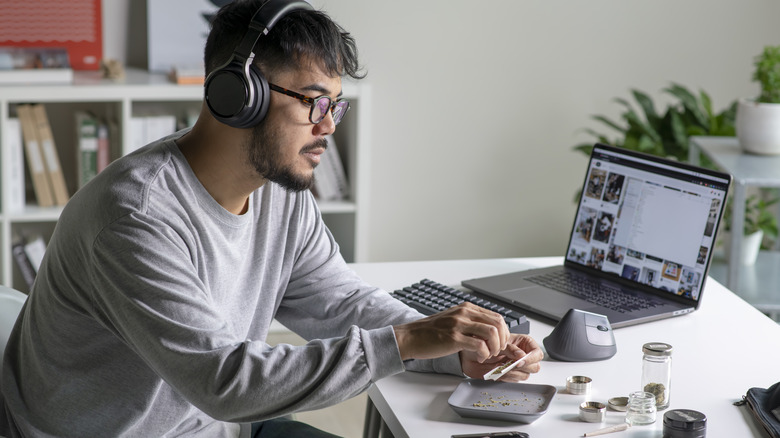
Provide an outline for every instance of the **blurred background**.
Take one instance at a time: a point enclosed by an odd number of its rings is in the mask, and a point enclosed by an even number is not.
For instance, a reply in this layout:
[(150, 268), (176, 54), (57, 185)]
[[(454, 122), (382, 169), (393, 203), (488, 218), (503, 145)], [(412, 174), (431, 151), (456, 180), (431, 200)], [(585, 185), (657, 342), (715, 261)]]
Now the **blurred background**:
[[(384, 261), (562, 255), (574, 219), (574, 196), (585, 175), (586, 156), (572, 147), (596, 140), (586, 129), (619, 136), (591, 117), (599, 114), (620, 122), (625, 108), (614, 100), (620, 98), (633, 103), (632, 88), (646, 92), (660, 112), (676, 99), (662, 90), (676, 83), (697, 94), (704, 89), (718, 112), (740, 98), (757, 96), (759, 88), (751, 79), (754, 58), (767, 45), (780, 45), (780, 2), (763, 0), (626, 1), (622, 0), (491, 0), (479, 2), (432, 0), (420, 1), (312, 0), (355, 36), (371, 89), (370, 167), (364, 189), (369, 191), (367, 261)], [(146, 55), (143, 2), (103, 1), (105, 58), (119, 59), (131, 66), (145, 67)]]

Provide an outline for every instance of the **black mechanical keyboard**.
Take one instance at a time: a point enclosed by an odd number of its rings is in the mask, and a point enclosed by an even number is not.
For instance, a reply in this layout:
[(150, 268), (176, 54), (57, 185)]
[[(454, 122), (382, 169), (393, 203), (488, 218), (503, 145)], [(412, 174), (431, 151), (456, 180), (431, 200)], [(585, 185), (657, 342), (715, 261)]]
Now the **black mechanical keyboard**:
[(425, 315), (431, 315), (467, 301), (500, 314), (504, 317), (510, 332), (521, 334), (529, 334), (529, 322), (524, 314), (507, 304), (497, 302), (474, 292), (464, 292), (428, 279), (424, 279), (419, 282), (395, 291), (391, 295)]

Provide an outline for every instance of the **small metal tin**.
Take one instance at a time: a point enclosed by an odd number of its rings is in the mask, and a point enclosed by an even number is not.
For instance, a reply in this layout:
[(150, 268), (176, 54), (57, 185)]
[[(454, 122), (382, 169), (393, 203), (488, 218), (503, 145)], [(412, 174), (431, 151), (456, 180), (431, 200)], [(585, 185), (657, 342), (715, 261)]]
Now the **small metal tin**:
[(613, 397), (608, 400), (608, 404), (609, 408), (616, 411), (623, 412), (627, 411), (628, 401), (628, 397)]
[(665, 413), (663, 419), (663, 438), (702, 438), (706, 437), (707, 419), (705, 415), (698, 411), (687, 409), (676, 409)]
[(569, 393), (577, 395), (588, 394), (590, 391), (592, 383), (592, 378), (585, 376), (569, 376), (566, 381), (566, 388)]
[(580, 404), (579, 409), (579, 417), (582, 421), (595, 423), (596, 422), (602, 422), (605, 420), (606, 412), (606, 407), (603, 403), (592, 401), (587, 401)]

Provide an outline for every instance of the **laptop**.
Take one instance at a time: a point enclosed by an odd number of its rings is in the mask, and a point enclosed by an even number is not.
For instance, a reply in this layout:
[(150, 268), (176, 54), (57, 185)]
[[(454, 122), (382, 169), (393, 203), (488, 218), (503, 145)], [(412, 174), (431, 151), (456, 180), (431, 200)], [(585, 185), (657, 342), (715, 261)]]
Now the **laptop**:
[(467, 288), (557, 322), (572, 308), (607, 316), (613, 329), (694, 312), (700, 306), (718, 228), (724, 212), (726, 198), (732, 178), (727, 174), (620, 148), (596, 143), (592, 150), (563, 265), (465, 280), (461, 284)]

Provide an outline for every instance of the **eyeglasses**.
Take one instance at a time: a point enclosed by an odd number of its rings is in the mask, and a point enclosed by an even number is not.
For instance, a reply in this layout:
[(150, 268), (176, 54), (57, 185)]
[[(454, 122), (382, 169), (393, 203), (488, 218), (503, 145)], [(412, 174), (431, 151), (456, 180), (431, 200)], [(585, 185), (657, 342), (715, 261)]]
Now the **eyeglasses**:
[(280, 87), (274, 84), (269, 83), (269, 89), (295, 98), (310, 105), (309, 119), (311, 123), (316, 124), (320, 123), (325, 117), (330, 110), (335, 125), (338, 125), (351, 106), (348, 101), (339, 99), (334, 101), (329, 97), (324, 95), (314, 98), (309, 97), (299, 93)]

